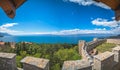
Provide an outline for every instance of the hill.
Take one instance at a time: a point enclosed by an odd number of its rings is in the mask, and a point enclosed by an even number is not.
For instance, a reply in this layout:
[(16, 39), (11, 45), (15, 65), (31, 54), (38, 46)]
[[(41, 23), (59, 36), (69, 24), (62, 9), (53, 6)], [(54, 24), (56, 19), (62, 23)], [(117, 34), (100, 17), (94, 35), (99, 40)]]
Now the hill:
[(111, 36), (107, 38), (113, 38), (120, 39), (120, 34), (116, 36)]
[(4, 33), (0, 32), (0, 37), (9, 36), (11, 35), (7, 33)]

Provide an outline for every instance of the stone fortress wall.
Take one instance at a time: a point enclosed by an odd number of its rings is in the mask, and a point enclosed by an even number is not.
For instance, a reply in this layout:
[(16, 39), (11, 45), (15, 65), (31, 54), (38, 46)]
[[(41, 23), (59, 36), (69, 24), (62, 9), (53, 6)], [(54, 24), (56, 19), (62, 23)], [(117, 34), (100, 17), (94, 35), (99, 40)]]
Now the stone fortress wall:
[(107, 51), (103, 53), (96, 55), (91, 55), (88, 53), (99, 45), (105, 42), (110, 43), (120, 44), (120, 39), (100, 39), (94, 38), (93, 41), (86, 43), (88, 42), (83, 41), (79, 41), (78, 45), (79, 49), (79, 54), (82, 55), (82, 60), (68, 61), (66, 61), (64, 62), (62, 70), (120, 70), (120, 46), (118, 46), (112, 49), (112, 52)]
[(111, 43), (120, 44), (120, 39), (107, 39), (107, 43)]
[(21, 60), (21, 63), (23, 63), (23, 69), (17, 68), (16, 63), (16, 54), (12, 53), (2, 53), (1, 51), (0, 56), (0, 70), (49, 70), (49, 60), (47, 59), (37, 58), (28, 56)]
[[(100, 39), (94, 38), (93, 41), (89, 42), (82, 41), (84, 40), (79, 41), (78, 45), (79, 49), (78, 48), (79, 52), (79, 53), (82, 57), (82, 59), (81, 60), (65, 61), (64, 62), (62, 69), (63, 70), (120, 70), (120, 46), (118, 46), (112, 49), (112, 52), (107, 51), (103, 53), (96, 55), (90, 55), (90, 53), (88, 53), (99, 45), (105, 42), (110, 43), (120, 44), (120, 39)], [(21, 62), (23, 65), (23, 70), (49, 70), (49, 60), (47, 59), (37, 58), (28, 56), (26, 57), (25, 58), (21, 60)], [(15, 61), (16, 55), (17, 54), (9, 53), (2, 53), (1, 51), (0, 56), (0, 70), (22, 70), (18, 68), (17, 69), (16, 63), (16, 59)]]

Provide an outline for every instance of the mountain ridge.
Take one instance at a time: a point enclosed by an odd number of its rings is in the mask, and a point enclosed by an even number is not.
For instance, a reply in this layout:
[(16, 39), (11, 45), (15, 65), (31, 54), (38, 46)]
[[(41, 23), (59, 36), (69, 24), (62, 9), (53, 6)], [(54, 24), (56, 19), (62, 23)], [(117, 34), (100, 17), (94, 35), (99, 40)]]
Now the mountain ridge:
[(10, 34), (6, 33), (4, 33), (0, 32), (0, 37), (8, 36), (12, 36)]

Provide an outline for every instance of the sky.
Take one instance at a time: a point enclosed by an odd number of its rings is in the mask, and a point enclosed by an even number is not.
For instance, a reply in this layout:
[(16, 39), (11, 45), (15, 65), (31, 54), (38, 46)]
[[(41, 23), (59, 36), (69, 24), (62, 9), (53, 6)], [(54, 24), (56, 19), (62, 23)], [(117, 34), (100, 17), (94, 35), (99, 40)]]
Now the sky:
[(9, 18), (4, 12), (1, 7), (0, 10), (0, 32), (8, 33), (14, 35), (22, 35), (41, 34), (52, 34), (61, 35), (78, 34), (87, 34), (91, 33), (110, 34), (119, 34), (120, 32), (120, 26), (119, 28), (120, 21), (116, 21), (114, 16), (114, 11), (109, 7), (102, 3), (97, 3), (91, 0), (27, 0), (25, 3), (16, 10), (16, 15), (14, 19)]

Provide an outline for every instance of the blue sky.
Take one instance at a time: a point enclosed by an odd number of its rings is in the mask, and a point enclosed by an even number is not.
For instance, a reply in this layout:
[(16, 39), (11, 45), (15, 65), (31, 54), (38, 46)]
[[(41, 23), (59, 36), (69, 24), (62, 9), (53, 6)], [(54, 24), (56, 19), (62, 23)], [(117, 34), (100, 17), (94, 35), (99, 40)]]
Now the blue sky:
[(23, 5), (16, 10), (16, 15), (14, 19), (12, 19), (7, 16), (6, 15), (0, 7), (0, 31), (2, 32), (6, 32), (14, 35), (18, 35), (41, 34), (82, 34), (87, 33), (85, 34), (92, 33), (116, 33), (120, 28), (118, 24), (119, 24), (119, 22), (114, 20), (114, 12), (108, 7), (101, 3), (97, 3), (92, 1), (92, 0), (54, 0), (27, 0)]

